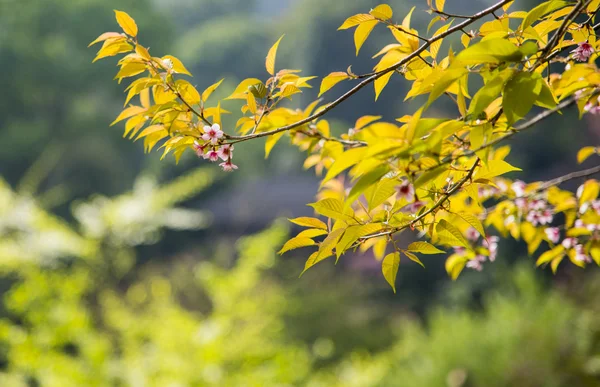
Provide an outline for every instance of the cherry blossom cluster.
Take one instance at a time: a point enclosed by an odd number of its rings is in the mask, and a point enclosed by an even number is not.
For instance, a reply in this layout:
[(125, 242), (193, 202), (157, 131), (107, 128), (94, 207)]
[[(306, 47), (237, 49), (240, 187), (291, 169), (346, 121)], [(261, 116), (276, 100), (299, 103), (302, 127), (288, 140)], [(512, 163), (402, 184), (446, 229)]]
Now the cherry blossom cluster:
[(461, 246), (454, 247), (455, 254), (463, 257), (467, 257), (471, 256), (466, 265), (466, 267), (477, 271), (483, 271), (483, 263), (489, 260), (489, 262), (494, 262), (497, 256), (499, 237), (497, 236), (490, 236), (482, 238), (479, 232), (475, 228), (471, 227), (466, 232), (466, 237), (472, 244), (473, 250), (476, 254), (471, 253), (465, 248)]
[(218, 165), (225, 171), (232, 171), (238, 169), (236, 165), (232, 163), (232, 159), (234, 147), (229, 144), (219, 144), (225, 133), (221, 130), (220, 125), (215, 123), (211, 126), (204, 126), (203, 133), (201, 139), (205, 141), (202, 143), (196, 141), (193, 146), (198, 156), (210, 161), (215, 162), (221, 159), (223, 162)]

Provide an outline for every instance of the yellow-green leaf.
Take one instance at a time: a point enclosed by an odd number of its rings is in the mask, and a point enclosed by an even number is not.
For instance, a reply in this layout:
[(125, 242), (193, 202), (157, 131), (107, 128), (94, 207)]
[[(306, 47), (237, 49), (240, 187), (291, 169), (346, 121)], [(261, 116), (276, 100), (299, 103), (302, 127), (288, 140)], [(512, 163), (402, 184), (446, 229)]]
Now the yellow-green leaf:
[(577, 160), (579, 164), (583, 163), (588, 158), (592, 155), (598, 152), (598, 148), (590, 146), (589, 147), (585, 147), (580, 149), (577, 155)]
[(162, 60), (169, 59), (173, 64), (173, 69), (175, 72), (192, 76), (192, 74), (190, 73), (179, 59), (171, 55), (166, 55), (161, 58)]
[(510, 79), (505, 85), (503, 99), (503, 106), (509, 125), (524, 117), (531, 109), (538, 98), (542, 90), (543, 82), (539, 74), (527, 72), (519, 72)]
[(467, 212), (464, 212), (457, 215), (462, 218), (466, 222), (474, 228), (481, 236), (485, 237), (485, 230), (482, 223), (481, 222), (478, 217), (471, 213)]
[(301, 232), (295, 237), (299, 238), (301, 237), (306, 238), (312, 238), (328, 234), (327, 230), (322, 229), (318, 228), (311, 228), (313, 229), (308, 229)]
[(338, 83), (351, 77), (345, 72), (332, 72), (322, 80), (320, 88), (319, 97)]
[(364, 22), (374, 20), (373, 16), (369, 14), (359, 14), (352, 16), (345, 20), (345, 22), (337, 29), (340, 30), (344, 30), (358, 25)]
[(306, 227), (310, 227), (317, 228), (325, 230), (327, 230), (327, 225), (322, 221), (316, 218), (308, 217), (299, 217), (292, 219), (287, 219), (291, 222), (298, 225)]
[(367, 147), (362, 147), (358, 148), (352, 148), (337, 156), (335, 162), (331, 166), (328, 171), (325, 177), (322, 181), (321, 186), (334, 177), (348, 168), (356, 164), (362, 160), (364, 155), (367, 150)]
[(120, 25), (124, 32), (133, 37), (136, 37), (138, 32), (138, 28), (133, 18), (126, 13), (122, 11), (114, 10), (118, 24)]
[(309, 206), (313, 207), (317, 213), (330, 218), (342, 220), (352, 220), (351, 212), (347, 212), (352, 210), (348, 209), (345, 213), (343, 203), (339, 199), (333, 198), (326, 198), (314, 203), (309, 204)]
[(111, 126), (112, 126), (118, 122), (125, 119), (144, 112), (146, 111), (146, 109), (142, 107), (138, 106), (130, 106), (122, 111), (119, 115), (110, 125)]
[(536, 262), (536, 266), (539, 266), (545, 263), (549, 262), (553, 260), (559, 256), (563, 255), (565, 251), (565, 248), (561, 245), (559, 245), (552, 249), (547, 251), (541, 255), (540, 256), (537, 260)]
[(120, 33), (114, 32), (106, 32), (102, 34), (88, 45), (88, 47), (90, 47), (95, 44), (109, 39), (113, 39), (120, 38), (125, 39), (125, 36)]
[(383, 20), (387, 20), (391, 19), (393, 15), (393, 11), (392, 9), (389, 5), (385, 4), (382, 4), (375, 7), (375, 8), (370, 11), (370, 14), (376, 18)]
[(281, 254), (291, 250), (303, 247), (315, 245), (316, 244), (312, 239), (305, 237), (296, 237), (287, 241), (282, 248), (278, 253)]
[(522, 53), (516, 45), (505, 39), (498, 38), (481, 41), (470, 46), (456, 55), (453, 66), (460, 65), (475, 65), (483, 63), (518, 62), (524, 57)]
[(422, 267), (425, 268), (425, 267), (421, 260), (414, 254), (408, 251), (404, 251), (404, 254), (412, 261), (418, 264)]
[(445, 268), (448, 274), (452, 280), (456, 280), (464, 268), (468, 260), (466, 257), (460, 255), (454, 254), (447, 259), (445, 264)]
[(596, 199), (600, 192), (600, 187), (597, 181), (592, 179), (593, 180), (587, 180), (584, 184), (579, 196), (579, 202), (582, 203), (588, 202)]
[(458, 228), (453, 225), (444, 219), (443, 219), (436, 225), (436, 232), (439, 239), (444, 243), (450, 244), (455, 246), (470, 247), (469, 242), (465, 238)]
[(357, 27), (354, 34), (354, 38), (356, 50), (357, 57), (360, 49), (364, 43), (375, 26), (379, 22), (376, 20), (368, 20), (370, 21), (363, 22)]
[(163, 135), (165, 136), (168, 135), (168, 132), (161, 123), (156, 125), (151, 125), (146, 128), (137, 136), (136, 141), (139, 139), (158, 132), (163, 131), (164, 131)]
[(424, 254), (435, 254), (446, 253), (433, 245), (427, 242), (423, 241), (412, 242), (408, 247), (408, 251), (413, 252)]
[(206, 102), (207, 100), (211, 95), (221, 84), (224, 80), (224, 78), (222, 79), (216, 83), (213, 84), (205, 89), (202, 94), (202, 101), (204, 101)]
[(509, 172), (516, 171), (521, 171), (521, 169), (511, 165), (505, 161), (501, 160), (489, 160), (487, 166), (482, 168), (476, 176), (479, 179), (488, 179), (505, 174)]
[(384, 276), (386, 280), (390, 285), (396, 294), (396, 286), (395, 286), (397, 274), (399, 268), (400, 258), (400, 252), (395, 252), (389, 254), (384, 257), (382, 264), (382, 271)]
[(336, 257), (338, 258), (348, 249), (361, 237), (375, 233), (382, 229), (382, 225), (378, 223), (369, 223), (369, 224), (353, 226), (347, 228), (342, 239), (337, 243), (336, 248)]
[(266, 65), (266, 69), (269, 74), (274, 75), (275, 71), (275, 64), (277, 51), (280, 41), (284, 38), (283, 34), (271, 48), (268, 53), (265, 64)]

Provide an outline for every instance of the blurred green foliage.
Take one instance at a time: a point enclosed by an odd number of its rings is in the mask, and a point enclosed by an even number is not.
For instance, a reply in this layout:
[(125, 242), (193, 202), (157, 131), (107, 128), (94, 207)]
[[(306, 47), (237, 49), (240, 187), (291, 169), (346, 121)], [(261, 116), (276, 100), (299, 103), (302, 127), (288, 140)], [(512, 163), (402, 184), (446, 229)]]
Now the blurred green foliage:
[[(237, 256), (200, 260), (191, 252), (168, 265), (149, 262), (133, 270), (137, 245), (158, 242), (163, 228), (194, 229), (205, 225), (205, 214), (173, 206), (206, 188), (213, 177), (202, 168), (158, 188), (142, 178), (131, 193), (112, 198), (97, 198), (74, 205), (76, 224), (70, 224), (44, 210), (33, 197), (16, 194), (5, 182), (0, 187), (0, 259), (2, 271), (0, 282), (5, 289), (0, 311), (0, 385), (9, 387), (34, 386), (257, 386), (261, 385), (352, 386), (596, 386), (600, 378), (600, 307), (588, 298), (587, 303), (541, 286), (529, 267), (515, 270), (511, 281), (484, 296), (481, 310), (439, 308), (428, 314), (426, 325), (409, 314), (389, 311), (386, 318), (353, 327), (353, 335), (380, 337), (383, 331), (385, 344), (371, 348), (347, 345), (352, 336), (335, 335), (333, 321), (317, 329), (318, 337), (296, 335), (294, 325), (307, 323), (319, 327), (318, 321), (337, 309), (343, 300), (335, 289), (303, 296), (275, 275), (278, 262), (275, 253), (288, 234), (283, 221), (256, 235), (243, 238), (236, 244)], [(596, 276), (578, 291), (597, 300)], [(137, 211), (128, 201), (145, 199), (144, 211)], [(337, 330), (348, 331), (350, 324), (338, 320)], [(176, 223), (168, 222), (173, 211), (180, 215)], [(359, 305), (346, 302), (356, 312), (361, 313)]]

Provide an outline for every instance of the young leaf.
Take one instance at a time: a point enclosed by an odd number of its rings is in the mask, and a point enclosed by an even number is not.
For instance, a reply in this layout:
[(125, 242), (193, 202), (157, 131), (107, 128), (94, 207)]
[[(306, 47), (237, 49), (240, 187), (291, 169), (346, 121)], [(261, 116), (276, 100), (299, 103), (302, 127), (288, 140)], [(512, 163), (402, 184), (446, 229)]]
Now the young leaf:
[(121, 112), (117, 118), (109, 125), (112, 126), (118, 122), (125, 119), (144, 112), (147, 110), (142, 107), (138, 106), (130, 106)]
[(353, 226), (347, 228), (342, 239), (337, 243), (336, 248), (336, 257), (338, 258), (348, 249), (360, 238), (364, 236), (372, 234), (381, 230), (382, 229), (382, 225), (378, 223), (369, 223), (369, 224)]
[(453, 225), (444, 219), (443, 219), (436, 225), (436, 232), (441, 241), (445, 243), (462, 246), (463, 247), (470, 247), (469, 242), (465, 238), (461, 232)]
[(478, 179), (490, 179), (494, 177), (498, 176), (514, 171), (523, 171), (519, 168), (517, 168), (502, 160), (489, 160), (487, 166), (482, 168), (479, 172), (476, 177)]
[(338, 83), (351, 77), (345, 72), (332, 72), (322, 80), (320, 88), (319, 97)]
[(352, 16), (345, 20), (345, 22), (337, 29), (339, 30), (343, 30), (351, 28), (361, 24), (362, 23), (368, 21), (374, 20), (374, 16), (373, 16), (369, 14), (358, 14), (353, 16)]
[(354, 38), (356, 49), (356, 55), (358, 56), (360, 49), (364, 43), (375, 26), (379, 22), (376, 20), (368, 20), (370, 21), (363, 22), (357, 27), (354, 34)]
[(520, 61), (522, 59), (523, 55), (517, 46), (506, 39), (497, 38), (493, 39), (484, 40), (470, 46), (458, 54), (453, 62), (453, 66), (462, 65), (475, 65), (485, 63), (516, 62)]
[(313, 207), (317, 213), (330, 218), (344, 220), (348, 220), (353, 218), (344, 212), (344, 205), (339, 199), (333, 198), (326, 198), (314, 203), (309, 204), (309, 206)]
[(127, 13), (122, 11), (114, 10), (118, 24), (120, 25), (124, 32), (133, 37), (136, 37), (138, 32), (138, 28), (133, 18), (130, 17)]
[(211, 95), (221, 84), (224, 80), (224, 78), (219, 81), (208, 87), (203, 91), (202, 96), (202, 101), (206, 102)]
[(288, 251), (299, 248), (309, 246), (315, 245), (316, 244), (312, 239), (305, 237), (301, 237), (297, 236), (287, 241), (282, 248), (278, 253), (278, 254), (282, 254)]
[(295, 237), (299, 238), (301, 237), (306, 238), (312, 238), (328, 234), (327, 230), (320, 229), (316, 228), (311, 228), (313, 229), (308, 229), (301, 232)]
[(390, 285), (396, 294), (396, 289), (395, 284), (400, 261), (400, 252), (389, 253), (383, 260), (382, 265), (382, 271), (384, 276), (386, 280)]
[(502, 92), (508, 79), (514, 74), (514, 69), (506, 69), (490, 80), (475, 94), (469, 106), (468, 112), (473, 118), (477, 118)]
[(377, 101), (381, 93), (388, 83), (394, 73), (395, 72), (391, 71), (381, 76), (374, 81), (375, 97), (375, 101)]
[(385, 4), (382, 4), (375, 7), (375, 8), (370, 11), (370, 14), (376, 18), (383, 20), (387, 20), (391, 19), (393, 15), (393, 11), (392, 9), (389, 5)]
[(433, 245), (427, 242), (423, 241), (418, 241), (410, 244), (407, 249), (408, 251), (413, 252), (424, 254), (435, 254), (446, 253)]
[(102, 34), (88, 45), (88, 47), (90, 47), (95, 44), (109, 39), (122, 38), (124, 41), (125, 37), (121, 33), (113, 32), (107, 32)]
[(321, 186), (348, 168), (356, 164), (362, 160), (365, 153), (367, 151), (367, 147), (361, 147), (359, 148), (352, 148), (339, 155), (329, 169), (325, 177), (322, 181)]
[(530, 111), (538, 97), (542, 89), (542, 83), (539, 78), (533, 75), (529, 72), (519, 72), (508, 81), (504, 89), (503, 102), (503, 107), (508, 121), (508, 125), (512, 125), (518, 120), (524, 117)]
[(306, 227), (312, 227), (327, 230), (327, 225), (319, 219), (310, 217), (300, 217), (292, 219), (287, 219), (291, 222), (298, 225)]
[(266, 65), (266, 69), (269, 74), (274, 75), (275, 73), (275, 64), (277, 51), (279, 44), (283, 38), (284, 36), (283, 34), (271, 48), (268, 53), (265, 64)]
[(466, 264), (468, 260), (466, 257), (456, 254), (451, 256), (447, 259), (445, 264), (445, 268), (448, 274), (452, 280), (456, 280), (462, 271)]
[(474, 228), (481, 236), (485, 237), (486, 234), (483, 225), (479, 219), (478, 217), (473, 214), (468, 212), (464, 212), (457, 215), (462, 218), (466, 222)]
[(595, 147), (590, 146), (582, 148), (578, 151), (577, 157), (577, 160), (580, 165), (582, 163), (593, 154), (598, 152), (598, 149)]
[(175, 72), (192, 76), (192, 74), (190, 73), (179, 59), (171, 55), (166, 55), (161, 58), (163, 60), (167, 59), (171, 61), (173, 64), (173, 69)]
[(532, 24), (540, 19), (545, 15), (569, 4), (565, 1), (551, 0), (552, 1), (547, 1), (537, 6), (527, 13), (526, 17), (523, 20), (520, 27), (520, 30), (523, 31)]
[(422, 267), (425, 268), (425, 267), (421, 260), (414, 254), (408, 251), (404, 251), (404, 254), (412, 261), (418, 264)]

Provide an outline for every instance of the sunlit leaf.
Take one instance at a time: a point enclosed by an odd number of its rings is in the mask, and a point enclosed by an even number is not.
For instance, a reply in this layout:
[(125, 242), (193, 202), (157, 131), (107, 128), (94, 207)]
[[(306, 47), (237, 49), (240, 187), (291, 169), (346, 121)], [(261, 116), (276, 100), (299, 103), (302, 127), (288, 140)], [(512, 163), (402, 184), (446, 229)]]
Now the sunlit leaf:
[(389, 254), (383, 259), (382, 266), (382, 271), (384, 276), (386, 280), (390, 285), (396, 294), (396, 279), (400, 261), (400, 252), (395, 252), (390, 254)]

